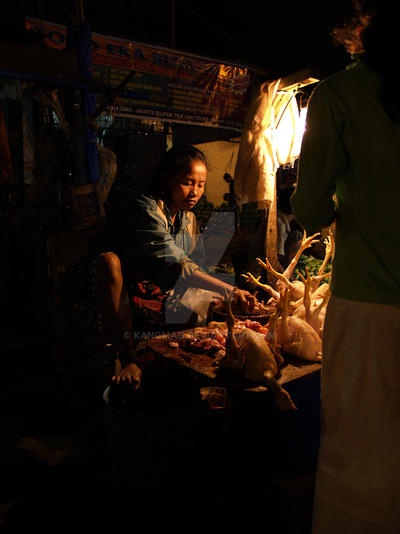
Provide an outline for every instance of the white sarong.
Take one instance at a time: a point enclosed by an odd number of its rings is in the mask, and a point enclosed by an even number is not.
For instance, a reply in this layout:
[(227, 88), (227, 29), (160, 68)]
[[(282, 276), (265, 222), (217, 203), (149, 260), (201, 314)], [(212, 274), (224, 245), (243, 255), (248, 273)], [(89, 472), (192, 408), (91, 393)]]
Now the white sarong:
[(312, 534), (400, 534), (400, 309), (393, 306), (357, 302), (331, 297), (327, 310), (324, 333), (321, 383), (322, 415), (321, 440), (315, 492)]

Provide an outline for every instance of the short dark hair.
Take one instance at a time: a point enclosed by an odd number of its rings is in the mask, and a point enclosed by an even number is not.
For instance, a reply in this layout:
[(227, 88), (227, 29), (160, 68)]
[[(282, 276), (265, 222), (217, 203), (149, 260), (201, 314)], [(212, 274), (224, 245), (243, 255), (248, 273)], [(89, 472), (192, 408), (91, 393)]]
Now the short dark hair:
[(397, 99), (393, 97), (393, 62), (392, 57), (396, 57), (396, 53), (399, 51), (397, 25), (397, 13), (394, 0), (353, 0), (353, 13), (338, 27), (333, 29), (332, 34), (335, 43), (344, 45), (349, 53), (361, 53), (364, 60), (375, 72), (381, 80), (377, 95), (389, 117), (396, 122), (400, 122), (400, 106)]
[(165, 187), (164, 184), (169, 182), (175, 175), (188, 169), (191, 163), (199, 161), (207, 167), (207, 162), (204, 153), (193, 145), (185, 144), (174, 146), (165, 153), (155, 171), (151, 185), (152, 193), (162, 193)]

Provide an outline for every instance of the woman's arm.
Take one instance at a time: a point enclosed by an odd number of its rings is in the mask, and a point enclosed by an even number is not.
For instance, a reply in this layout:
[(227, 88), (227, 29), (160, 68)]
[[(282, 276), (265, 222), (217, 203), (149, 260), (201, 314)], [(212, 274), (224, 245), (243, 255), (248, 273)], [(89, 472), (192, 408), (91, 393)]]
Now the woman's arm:
[[(197, 269), (187, 279), (187, 285), (198, 288), (216, 292), (225, 297), (227, 292), (229, 295), (235, 288), (231, 285), (207, 274)], [(252, 312), (258, 300), (249, 292), (245, 290), (237, 289), (235, 291), (235, 301), (239, 304), (244, 312)]]
[(116, 369), (116, 375), (112, 377), (113, 382), (118, 382), (126, 380), (132, 385), (134, 389), (138, 389), (141, 381), (141, 370), (134, 352), (133, 336), (130, 305), (129, 298), (124, 285), (119, 258), (113, 252), (107, 252), (100, 255), (98, 259), (99, 273), (99, 296), (103, 311), (103, 320), (106, 337), (118, 352), (118, 357), (123, 368), (118, 371)]

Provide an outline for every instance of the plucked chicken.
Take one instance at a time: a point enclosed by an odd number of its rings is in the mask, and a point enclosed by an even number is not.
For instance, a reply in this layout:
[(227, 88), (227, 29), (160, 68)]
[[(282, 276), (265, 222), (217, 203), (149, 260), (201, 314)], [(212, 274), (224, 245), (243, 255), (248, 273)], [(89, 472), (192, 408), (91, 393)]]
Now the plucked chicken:
[(283, 361), (282, 356), (275, 350), (271, 346), (264, 335), (248, 328), (244, 328), (239, 331), (235, 332), (234, 327), (235, 321), (231, 307), (232, 292), (229, 298), (227, 298), (227, 325), (228, 329), (225, 346), (225, 353), (218, 361), (219, 366), (239, 373), (247, 379), (266, 385), (271, 391), (276, 405), (282, 410), (295, 410), (296, 408), (289, 393), (285, 390), (277, 380), (280, 373), (279, 368)]

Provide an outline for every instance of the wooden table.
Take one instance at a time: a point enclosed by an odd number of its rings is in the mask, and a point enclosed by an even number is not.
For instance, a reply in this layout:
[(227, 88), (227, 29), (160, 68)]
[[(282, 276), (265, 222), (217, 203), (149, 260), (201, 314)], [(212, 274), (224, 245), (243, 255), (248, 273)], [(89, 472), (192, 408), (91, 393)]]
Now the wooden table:
[[(199, 484), (201, 480), (229, 480), (230, 476), (256, 484), (263, 473), (283, 469), (305, 469), (314, 464), (318, 445), (319, 425), (319, 363), (309, 363), (287, 355), (279, 380), (290, 392), (298, 409), (293, 411), (280, 411), (275, 405), (270, 391), (265, 386), (245, 380), (238, 376), (217, 373), (214, 356), (171, 347), (172, 335), (162, 335), (139, 342), (137, 356), (143, 365), (142, 387), (129, 398), (119, 398), (123, 402), (110, 403), (107, 415), (114, 477), (117, 485), (122, 485), (124, 494), (129, 494), (132, 485), (137, 485), (138, 469), (153, 469), (159, 473), (167, 464), (173, 473), (172, 479), (185, 478), (182, 487), (187, 487), (188, 478)], [(220, 404), (219, 390), (225, 393), (226, 404)], [(211, 390), (211, 396), (204, 401), (203, 391)], [(147, 471), (142, 479), (150, 480)]]
[[(170, 347), (171, 335), (161, 335), (153, 338), (141, 341), (137, 348), (137, 352), (145, 367), (153, 368), (168, 363), (172, 366), (184, 370), (190, 375), (197, 378), (199, 384), (206, 386), (237, 388), (251, 392), (264, 392), (268, 390), (267, 386), (252, 382), (236, 375), (219, 372), (215, 365), (215, 356), (210, 354), (190, 352), (181, 348)], [(277, 381), (282, 385), (292, 383), (320, 372), (321, 367), (320, 363), (305, 361), (286, 353), (284, 364), (281, 369), (281, 374)], [(195, 328), (187, 332), (191, 334), (196, 332)]]

